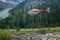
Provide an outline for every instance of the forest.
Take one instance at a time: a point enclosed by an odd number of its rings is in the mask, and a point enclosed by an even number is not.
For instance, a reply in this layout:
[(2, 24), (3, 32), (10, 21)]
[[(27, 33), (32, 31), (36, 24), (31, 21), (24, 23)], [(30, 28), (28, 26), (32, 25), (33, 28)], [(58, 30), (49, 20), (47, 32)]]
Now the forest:
[(4, 8), (0, 6), (0, 11), (4, 10)]
[[(60, 26), (60, 3), (59, 2), (55, 3), (57, 2), (46, 4), (46, 3), (41, 5), (39, 4), (35, 5), (37, 6), (32, 5), (24, 7), (26, 6), (24, 6), (26, 2), (26, 1), (23, 3), (21, 3), (13, 9), (8, 12), (10, 12), (10, 16), (6, 17), (8, 18), (2, 19), (1, 17), (0, 24), (0, 28), (3, 29), (9, 29), (22, 28), (39, 28), (43, 27), (41, 28), (46, 27), (56, 27)], [(35, 8), (42, 9), (47, 9), (45, 8), (50, 7), (50, 12), (48, 13), (49, 12), (42, 13), (42, 12), (38, 14), (34, 15), (29, 15), (27, 12), (31, 9)], [(1, 9), (1, 8), (0, 7), (0, 9)]]

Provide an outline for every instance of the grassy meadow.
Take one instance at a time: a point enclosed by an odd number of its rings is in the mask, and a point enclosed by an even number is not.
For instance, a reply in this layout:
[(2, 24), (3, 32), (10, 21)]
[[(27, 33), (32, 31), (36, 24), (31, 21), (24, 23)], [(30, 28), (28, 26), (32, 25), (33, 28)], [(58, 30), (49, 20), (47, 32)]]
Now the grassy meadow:
[(14, 35), (21, 34), (26, 34), (30, 33), (31, 34), (35, 32), (40, 33), (56, 33), (60, 32), (60, 27), (56, 27), (54, 28), (37, 28), (25, 29), (19, 29), (19, 31), (16, 30), (18, 29), (0, 29), (0, 40), (12, 40), (12, 36)]

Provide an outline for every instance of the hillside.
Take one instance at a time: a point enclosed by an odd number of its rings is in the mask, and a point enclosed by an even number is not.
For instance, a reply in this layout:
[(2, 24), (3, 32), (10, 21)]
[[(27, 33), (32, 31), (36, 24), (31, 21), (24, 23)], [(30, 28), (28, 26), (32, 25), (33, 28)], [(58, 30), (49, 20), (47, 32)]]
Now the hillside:
[(0, 11), (4, 10), (4, 8), (0, 6)]
[(15, 6), (17, 6), (10, 3), (8, 3), (1, 1), (0, 2), (0, 6), (4, 8), (10, 8)]
[[(60, 21), (59, 21), (60, 20), (59, 17), (60, 17), (60, 5), (59, 2), (56, 3), (56, 1), (51, 1), (51, 0), (49, 1), (47, 0), (42, 1), (42, 5), (39, 4), (41, 1), (38, 1), (37, 0), (35, 1), (36, 0), (32, 1), (32, 0), (24, 1), (20, 3), (16, 7), (9, 11), (10, 12), (10, 16), (4, 19), (1, 19), (0, 23), (1, 25), (0, 25), (0, 28), (41, 28), (41, 27), (56, 27), (56, 26), (60, 26)], [(39, 13), (37, 15), (29, 15), (27, 12), (31, 9), (33, 9), (33, 8), (38, 8), (38, 9), (46, 9), (47, 7), (50, 7), (50, 13), (47, 12), (44, 12), (44, 13)], [(50, 2), (49, 4), (48, 2)], [(54, 3), (52, 4), (52, 3)], [(3, 26), (1, 27), (1, 26)], [(1, 23), (2, 23), (2, 24)]]

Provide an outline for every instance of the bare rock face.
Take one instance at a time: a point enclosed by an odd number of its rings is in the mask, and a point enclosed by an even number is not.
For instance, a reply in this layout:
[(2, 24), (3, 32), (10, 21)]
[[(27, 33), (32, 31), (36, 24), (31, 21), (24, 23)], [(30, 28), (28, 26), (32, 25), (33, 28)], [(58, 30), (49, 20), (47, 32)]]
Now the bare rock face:
[(60, 34), (56, 34), (52, 33), (42, 34), (35, 33), (31, 34), (28, 34), (16, 35), (12, 37), (12, 40), (60, 40)]

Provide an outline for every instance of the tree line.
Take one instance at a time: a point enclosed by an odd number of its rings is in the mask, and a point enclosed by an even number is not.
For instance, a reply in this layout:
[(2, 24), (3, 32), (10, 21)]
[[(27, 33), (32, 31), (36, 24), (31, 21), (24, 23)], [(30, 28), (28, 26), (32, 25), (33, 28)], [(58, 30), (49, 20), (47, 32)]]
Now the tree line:
[[(19, 9), (15, 9), (11, 11), (10, 12), (10, 16), (4, 19), (1, 19), (0, 22), (0, 28), (4, 29), (7, 28), (34, 28), (47, 27), (55, 27), (60, 26), (60, 4), (56, 3), (57, 4), (47, 4), (49, 5), (45, 4), (42, 5), (38, 4), (37, 6), (33, 7), (33, 5), (32, 5), (28, 7), (22, 7), (18, 10)], [(47, 9), (45, 8), (50, 7), (50, 12), (49, 13), (47, 12), (43, 13), (39, 13), (35, 15), (29, 15), (27, 12), (31, 9), (35, 8), (42, 9)], [(19, 8), (19, 7), (18, 6), (18, 8)], [(16, 10), (18, 11), (15, 11)]]

